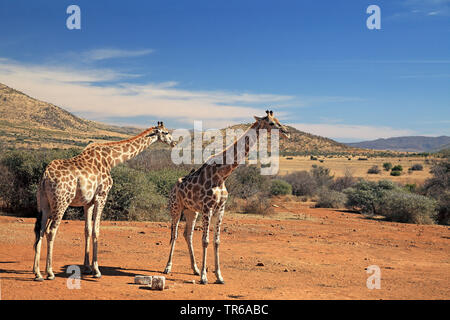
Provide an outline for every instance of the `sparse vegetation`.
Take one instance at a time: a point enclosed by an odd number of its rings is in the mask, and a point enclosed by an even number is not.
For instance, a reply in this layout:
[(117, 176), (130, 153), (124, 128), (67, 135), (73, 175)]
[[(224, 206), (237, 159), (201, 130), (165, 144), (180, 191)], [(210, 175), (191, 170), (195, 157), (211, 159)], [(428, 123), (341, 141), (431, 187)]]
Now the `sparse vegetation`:
[(379, 174), (381, 171), (377, 165), (376, 165), (372, 166), (372, 167), (368, 169), (367, 173), (370, 174)]
[(384, 162), (386, 163), (383, 163), (383, 167), (385, 171), (389, 171), (391, 170), (393, 166), (392, 163), (388, 162)]
[(316, 181), (310, 173), (306, 171), (299, 171), (280, 177), (285, 181), (289, 183), (292, 187), (292, 191), (293, 195), (298, 196), (312, 196), (317, 193), (318, 186)]
[(409, 168), (413, 171), (422, 171), (423, 169), (423, 165), (421, 164), (415, 164)]
[(327, 208), (342, 208), (345, 206), (346, 200), (346, 196), (344, 193), (337, 191), (331, 190), (327, 188), (323, 188), (319, 190), (318, 200), (316, 203), (316, 207)]
[(271, 195), (288, 195), (292, 194), (292, 187), (290, 184), (283, 180), (279, 179), (275, 179), (271, 181), (270, 192)]
[(435, 223), (436, 217), (436, 200), (420, 195), (405, 191), (395, 190), (386, 193), (383, 198), (383, 205), (380, 213), (385, 216), (389, 220), (399, 222), (422, 224), (431, 224)]

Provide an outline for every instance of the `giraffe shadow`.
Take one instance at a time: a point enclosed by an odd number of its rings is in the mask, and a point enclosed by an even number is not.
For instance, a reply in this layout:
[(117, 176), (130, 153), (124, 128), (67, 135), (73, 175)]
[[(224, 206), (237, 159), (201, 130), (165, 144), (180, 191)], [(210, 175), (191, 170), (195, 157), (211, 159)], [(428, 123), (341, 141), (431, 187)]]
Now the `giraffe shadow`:
[[(28, 270), (14, 270), (0, 269), (0, 279), (4, 279), (20, 281), (33, 281), (34, 278), (25, 278), (12, 275), (33, 275), (32, 271)], [(13, 264), (18, 263), (17, 261), (0, 261), (0, 264)]]

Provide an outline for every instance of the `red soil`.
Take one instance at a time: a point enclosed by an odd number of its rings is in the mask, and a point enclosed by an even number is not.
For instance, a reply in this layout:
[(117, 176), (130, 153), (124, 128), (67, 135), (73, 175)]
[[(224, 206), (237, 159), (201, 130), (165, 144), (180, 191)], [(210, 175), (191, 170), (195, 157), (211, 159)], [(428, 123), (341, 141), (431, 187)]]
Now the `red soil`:
[[(225, 214), (221, 239), (221, 265), (225, 285), (214, 284), (215, 279), (212, 241), (208, 253), (208, 285), (198, 285), (199, 277), (191, 273), (188, 251), (182, 233), (184, 226), (182, 222), (174, 256), (172, 272), (166, 279), (166, 291), (154, 291), (133, 283), (135, 274), (161, 275), (168, 257), (170, 233), (169, 223), (145, 222), (102, 222), (99, 249), (99, 264), (103, 277), (98, 280), (83, 274), (80, 289), (67, 289), (68, 274), (64, 271), (69, 264), (82, 265), (84, 251), (84, 221), (63, 221), (59, 229), (55, 244), (53, 266), (56, 277), (54, 281), (35, 282), (31, 271), (33, 262), (34, 219), (0, 216), (0, 289), (1, 299), (262, 299), (450, 299), (450, 228), (446, 226), (429, 226), (395, 223), (365, 218), (361, 215), (335, 210), (309, 208), (308, 204), (295, 202), (278, 202), (275, 215), (264, 217), (252, 215)], [(375, 264), (381, 268), (381, 289), (368, 289), (365, 282), (369, 276), (364, 268)], [(201, 231), (195, 231), (194, 241), (197, 263), (201, 268)], [(41, 272), (45, 266), (46, 246), (44, 241), (41, 260)]]

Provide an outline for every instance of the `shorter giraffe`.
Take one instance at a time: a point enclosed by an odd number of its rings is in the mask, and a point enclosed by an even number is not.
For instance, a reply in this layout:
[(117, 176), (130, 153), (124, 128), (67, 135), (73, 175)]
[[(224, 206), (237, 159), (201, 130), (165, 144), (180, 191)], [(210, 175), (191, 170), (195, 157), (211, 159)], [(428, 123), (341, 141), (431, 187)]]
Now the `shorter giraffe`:
[[(94, 277), (99, 278), (101, 274), (98, 265), (97, 255), (100, 221), (102, 212), (106, 202), (108, 194), (113, 184), (110, 171), (115, 166), (134, 157), (153, 143), (159, 141), (174, 146), (172, 136), (162, 122), (158, 122), (158, 126), (149, 128), (133, 138), (122, 141), (90, 144), (78, 155), (70, 159), (53, 160), (47, 167), (40, 182), (37, 194), (38, 214), (34, 230), (36, 237), (34, 246), (35, 254), (33, 271), (35, 275), (35, 280), (39, 281), (43, 280), (39, 267), (41, 244), (43, 236), (47, 236), (47, 258), (46, 267), (47, 279), (51, 280), (55, 278), (52, 268), (52, 259), (53, 245), (58, 227), (68, 206), (84, 207), (85, 219), (85, 237), (86, 241), (84, 266), (87, 273), (94, 272)], [(92, 269), (89, 264), (90, 240), (92, 236), (93, 246)]]
[[(172, 266), (172, 259), (178, 232), (178, 225), (183, 212), (186, 219), (184, 234), (190, 255), (192, 269), (195, 275), (199, 275), (200, 273), (196, 264), (192, 242), (192, 236), (195, 223), (199, 213), (201, 213), (203, 222), (203, 264), (201, 274), (201, 284), (207, 284), (206, 263), (206, 255), (209, 242), (209, 230), (211, 219), (215, 219), (215, 230), (214, 241), (216, 282), (223, 284), (224, 282), (220, 269), (219, 256), (220, 234), (220, 228), (224, 213), (228, 193), (225, 184), (226, 179), (237, 167), (243, 157), (247, 157), (250, 149), (257, 142), (260, 129), (266, 129), (268, 133), (273, 129), (278, 129), (283, 137), (290, 138), (286, 127), (282, 125), (273, 115), (273, 111), (266, 111), (267, 117), (255, 117), (255, 122), (235, 143), (230, 145), (222, 152), (212, 156), (199, 168), (178, 181), (172, 190), (170, 195), (169, 206), (172, 218), (171, 237), (171, 247), (167, 264), (164, 273), (170, 273)], [(227, 162), (229, 152), (233, 152), (231, 164)], [(245, 145), (245, 150), (238, 150), (238, 146)], [(256, 130), (256, 135), (252, 134), (252, 130)]]

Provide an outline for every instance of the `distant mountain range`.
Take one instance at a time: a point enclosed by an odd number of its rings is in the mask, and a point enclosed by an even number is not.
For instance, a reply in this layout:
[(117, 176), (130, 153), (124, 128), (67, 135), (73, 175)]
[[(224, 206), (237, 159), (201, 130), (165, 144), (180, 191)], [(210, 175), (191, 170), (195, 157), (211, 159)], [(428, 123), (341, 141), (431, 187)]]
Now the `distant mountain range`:
[(353, 147), (377, 150), (384, 150), (414, 152), (432, 152), (439, 151), (445, 149), (450, 148), (450, 137), (448, 136), (431, 137), (421, 136), (404, 136), (402, 137), (396, 137), (384, 139), (380, 139), (369, 141), (365, 141), (353, 143), (346, 143), (346, 145)]

